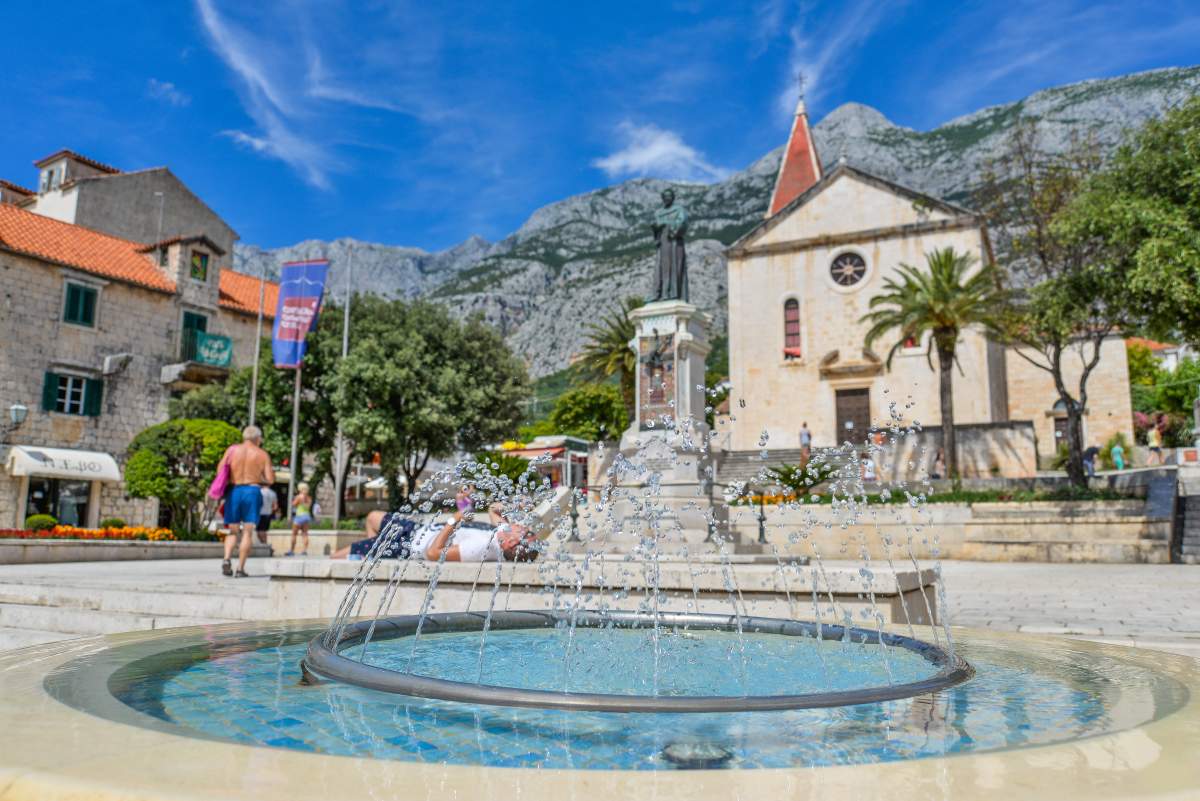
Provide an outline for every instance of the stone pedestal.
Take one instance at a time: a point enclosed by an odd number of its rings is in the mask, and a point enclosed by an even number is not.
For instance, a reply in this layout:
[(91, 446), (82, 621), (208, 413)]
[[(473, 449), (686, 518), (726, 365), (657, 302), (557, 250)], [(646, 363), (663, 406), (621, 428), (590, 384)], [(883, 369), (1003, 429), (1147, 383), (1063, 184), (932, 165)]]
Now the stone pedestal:
[(709, 317), (683, 300), (653, 302), (630, 313), (637, 331), (630, 345), (638, 357), (635, 419), (620, 439), (620, 452), (635, 468), (618, 477), (617, 484), (625, 498), (613, 506), (621, 536), (635, 539), (650, 531), (652, 518), (658, 519), (664, 549), (672, 550), (685, 541), (693, 544), (707, 541), (712, 527), (724, 528), (725, 506), (713, 482), (714, 467), (708, 448), (709, 429), (705, 421), (705, 361), (710, 349), (707, 332)]

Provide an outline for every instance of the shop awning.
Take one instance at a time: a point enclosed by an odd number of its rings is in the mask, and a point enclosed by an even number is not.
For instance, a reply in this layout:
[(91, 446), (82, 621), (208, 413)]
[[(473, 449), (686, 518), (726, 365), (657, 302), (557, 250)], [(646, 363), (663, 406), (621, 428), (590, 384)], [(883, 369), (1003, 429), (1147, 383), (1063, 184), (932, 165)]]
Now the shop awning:
[(565, 452), (565, 447), (547, 447), (545, 448), (532, 448), (514, 449), (502, 452), (508, 455), (518, 456), (531, 460), (540, 456), (547, 455), (554, 457), (560, 456)]
[(9, 474), (15, 476), (44, 476), (85, 480), (116, 481), (122, 480), (120, 470), (114, 458), (108, 453), (33, 446), (10, 446), (6, 468)]

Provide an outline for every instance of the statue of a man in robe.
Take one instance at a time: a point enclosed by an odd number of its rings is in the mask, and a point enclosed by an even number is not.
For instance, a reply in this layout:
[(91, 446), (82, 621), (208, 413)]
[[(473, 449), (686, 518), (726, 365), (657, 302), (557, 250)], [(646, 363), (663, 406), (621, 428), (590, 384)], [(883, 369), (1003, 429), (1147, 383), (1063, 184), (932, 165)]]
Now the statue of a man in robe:
[(651, 228), (656, 241), (657, 261), (653, 300), (679, 300), (688, 301), (688, 284), (686, 254), (684, 240), (687, 222), (686, 210), (676, 203), (674, 190), (667, 188), (661, 194), (663, 206), (655, 210)]

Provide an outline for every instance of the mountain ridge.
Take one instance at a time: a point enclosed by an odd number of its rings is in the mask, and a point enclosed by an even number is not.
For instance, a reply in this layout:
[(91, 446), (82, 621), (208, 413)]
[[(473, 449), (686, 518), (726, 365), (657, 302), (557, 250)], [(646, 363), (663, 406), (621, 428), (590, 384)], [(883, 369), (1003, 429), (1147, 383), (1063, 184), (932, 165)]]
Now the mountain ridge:
[[(500, 330), (537, 377), (566, 367), (586, 339), (586, 327), (628, 295), (645, 294), (651, 280), (653, 244), (645, 224), (663, 188), (673, 187), (690, 216), (688, 252), (694, 303), (712, 315), (716, 331), (725, 330), (725, 247), (763, 218), (784, 143), (720, 182), (700, 184), (638, 178), (565, 198), (535, 209), (518, 229), (494, 244), (476, 235), (440, 252), (340, 238), (329, 242), (311, 240), (272, 250), (236, 244), (233, 267), (247, 273), (277, 275), (280, 262), (301, 258), (328, 257), (331, 261), (330, 287), (340, 288), (352, 252), (355, 289), (396, 297), (430, 297), (467, 314), (479, 313)], [(852, 102), (839, 105), (812, 128), (818, 152), (827, 167), (843, 157), (853, 166), (948, 201), (968, 205), (987, 161), (1000, 154), (1008, 131), (1022, 116), (1035, 119), (1043, 147), (1060, 152), (1081, 132), (1092, 136), (1104, 149), (1114, 148), (1131, 129), (1200, 90), (1200, 67), (1176, 67), (1079, 82), (1041, 90), (1013, 103), (994, 105), (960, 116), (925, 132), (897, 125), (871, 106)]]

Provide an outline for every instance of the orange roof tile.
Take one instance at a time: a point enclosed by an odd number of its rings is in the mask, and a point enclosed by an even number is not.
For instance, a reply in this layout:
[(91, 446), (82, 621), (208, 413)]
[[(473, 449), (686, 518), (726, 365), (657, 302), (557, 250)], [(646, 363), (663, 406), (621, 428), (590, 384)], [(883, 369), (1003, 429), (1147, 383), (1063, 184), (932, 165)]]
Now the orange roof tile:
[(1177, 345), (1169, 343), (1164, 343), (1144, 338), (1136, 337), (1131, 337), (1126, 340), (1126, 344), (1139, 345), (1145, 347), (1152, 351), (1166, 350), (1178, 347)]
[(0, 204), (0, 248), (71, 267), (100, 276), (167, 293), (175, 293), (175, 284), (147, 257), (138, 252), (142, 244), (33, 213), (11, 205)]
[[(219, 301), (222, 307), (243, 313), (257, 315), (259, 303), (260, 278), (226, 268), (220, 271)], [(264, 318), (273, 319), (278, 299), (279, 287), (278, 282), (266, 281), (263, 308)]]
[(61, 156), (67, 156), (104, 172), (115, 174), (122, 172), (117, 168), (97, 161), (69, 149), (63, 149), (34, 162), (34, 166), (39, 168), (43, 166), (47, 163)]

